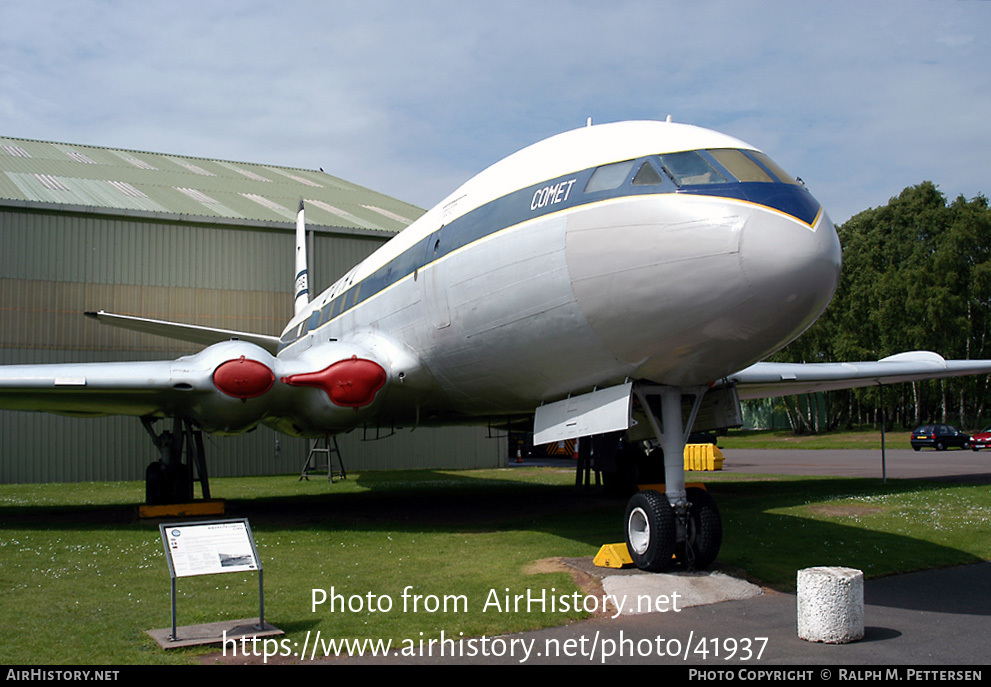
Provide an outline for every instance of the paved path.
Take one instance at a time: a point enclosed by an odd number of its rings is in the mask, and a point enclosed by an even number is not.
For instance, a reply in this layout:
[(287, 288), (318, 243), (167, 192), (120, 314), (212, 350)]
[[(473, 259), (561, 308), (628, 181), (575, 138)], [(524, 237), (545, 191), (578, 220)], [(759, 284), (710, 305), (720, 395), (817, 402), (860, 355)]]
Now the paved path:
[[(761, 473), (863, 477), (882, 477), (882, 458), (880, 450), (811, 450), (789, 449), (764, 450), (746, 449), (724, 449), (724, 471), (731, 473)], [(983, 483), (991, 483), (991, 451), (948, 450), (943, 452), (902, 450), (887, 450), (885, 458), (886, 476), (891, 479), (934, 479)]]

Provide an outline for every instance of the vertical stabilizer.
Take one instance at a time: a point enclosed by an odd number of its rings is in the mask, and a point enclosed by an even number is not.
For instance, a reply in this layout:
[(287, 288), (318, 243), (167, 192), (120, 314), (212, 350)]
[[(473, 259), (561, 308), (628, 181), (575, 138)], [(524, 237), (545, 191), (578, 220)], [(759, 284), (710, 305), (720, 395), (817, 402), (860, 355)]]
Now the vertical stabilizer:
[(304, 204), (301, 198), (297, 215), (295, 243), (295, 274), (294, 299), (294, 313), (298, 314), (305, 308), (309, 301), (307, 261), (305, 227)]

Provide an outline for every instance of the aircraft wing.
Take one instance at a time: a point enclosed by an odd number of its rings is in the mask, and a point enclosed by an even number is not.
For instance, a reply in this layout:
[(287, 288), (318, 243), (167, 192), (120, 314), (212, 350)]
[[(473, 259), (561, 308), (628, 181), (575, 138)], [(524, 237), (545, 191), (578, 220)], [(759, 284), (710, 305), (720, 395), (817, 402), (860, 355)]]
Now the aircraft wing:
[(946, 360), (936, 353), (925, 351), (914, 351), (895, 355), (873, 362), (815, 363), (781, 363), (761, 362), (728, 377), (728, 381), (735, 382), (740, 399), (750, 399), (801, 394), (813, 392), (892, 384), (912, 381), (981, 374), (991, 374), (991, 360)]
[(174, 386), (187, 381), (173, 372), (174, 361), (150, 361), (144, 362), (90, 363), (38, 365), (16, 365), (0, 367), (0, 409), (52, 412), (66, 415), (93, 416), (116, 414), (140, 416), (154, 414), (177, 403), (187, 395)]
[(65, 415), (90, 417), (108, 415), (171, 417), (182, 416), (192, 418), (206, 431), (216, 433), (234, 433), (249, 429), (263, 419), (271, 401), (269, 390), (274, 386), (276, 359), (258, 346), (244, 341), (228, 341), (215, 344), (195, 354), (172, 360), (130, 362), (78, 363), (0, 366), (0, 409), (47, 412)]
[(95, 312), (84, 312), (86, 316), (94, 319), (102, 324), (199, 344), (207, 346), (224, 341), (235, 339), (255, 344), (274, 355), (279, 343), (278, 337), (273, 336), (186, 324), (111, 313), (102, 310)]

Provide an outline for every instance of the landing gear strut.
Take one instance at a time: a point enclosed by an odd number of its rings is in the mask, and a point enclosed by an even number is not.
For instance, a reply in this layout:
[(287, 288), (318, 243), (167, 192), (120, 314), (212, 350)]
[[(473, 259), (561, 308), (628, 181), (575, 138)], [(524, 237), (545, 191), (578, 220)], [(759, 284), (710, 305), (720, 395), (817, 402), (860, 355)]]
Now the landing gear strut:
[[(722, 533), (721, 517), (712, 497), (703, 489), (685, 487), (683, 458), (685, 443), (699, 408), (704, 388), (681, 389), (676, 387), (652, 386), (636, 386), (634, 392), (662, 447), (665, 484), (665, 495), (651, 489), (633, 494), (627, 504), (625, 524), (626, 542), (631, 557), (638, 568), (655, 572), (671, 567), (673, 557), (688, 569), (703, 569), (715, 560), (721, 545)], [(691, 412), (685, 424), (682, 418), (682, 392), (694, 396)], [(659, 406), (660, 420), (654, 411)]]
[[(159, 452), (160, 460), (150, 463), (146, 471), (146, 505), (156, 505), (186, 503), (193, 500), (194, 465), (200, 482), (204, 499), (210, 499), (210, 493), (202, 434), (188, 418), (174, 418), (173, 429), (156, 434), (153, 426), (157, 418), (142, 416), (141, 421)], [(188, 460), (183, 462), (184, 451)]]

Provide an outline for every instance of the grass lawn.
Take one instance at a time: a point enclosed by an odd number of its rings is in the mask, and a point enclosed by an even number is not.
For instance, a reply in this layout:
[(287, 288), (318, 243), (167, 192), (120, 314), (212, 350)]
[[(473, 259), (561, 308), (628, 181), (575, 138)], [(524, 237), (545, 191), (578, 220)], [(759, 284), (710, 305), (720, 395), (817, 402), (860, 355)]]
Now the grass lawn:
[[(288, 640), (302, 645), (307, 631), (329, 637), (393, 639), (491, 635), (566, 623), (583, 615), (575, 612), (519, 612), (485, 605), (493, 595), (546, 592), (566, 596), (578, 590), (568, 573), (533, 573), (532, 563), (550, 557), (592, 557), (601, 544), (620, 541), (624, 500), (576, 491), (570, 469), (516, 468), (500, 470), (362, 473), (332, 485), (325, 480), (298, 482), (296, 476), (214, 479), (213, 493), (228, 499), (227, 517), (249, 517), (264, 567), (266, 619), (286, 631)], [(170, 583), (157, 523), (138, 520), (135, 507), (144, 499), (143, 483), (0, 485), (0, 664), (83, 664), (197, 663), (217, 648), (161, 650), (143, 631), (170, 625)], [(899, 481), (716, 474), (688, 476), (706, 481), (722, 512), (725, 541), (717, 563), (771, 587), (791, 591), (797, 570), (812, 565), (850, 565), (872, 576), (991, 559), (991, 498), (987, 486)], [(226, 574), (178, 580), (179, 625), (257, 615), (257, 577), (252, 574)], [(361, 610), (330, 610), (329, 604), (311, 609), (313, 588), (339, 594)], [(447, 610), (401, 609), (403, 591), (409, 586), (410, 593), (449, 602)]]
[[(881, 450), (881, 431), (868, 428), (858, 430), (838, 431), (814, 435), (797, 435), (790, 430), (730, 430), (726, 436), (720, 436), (718, 442), (719, 448), (756, 449), (856, 449)], [(885, 433), (885, 445), (887, 449), (910, 449), (911, 430), (900, 429)]]

